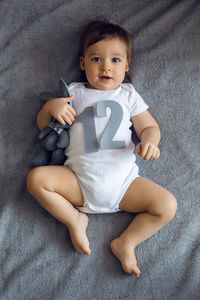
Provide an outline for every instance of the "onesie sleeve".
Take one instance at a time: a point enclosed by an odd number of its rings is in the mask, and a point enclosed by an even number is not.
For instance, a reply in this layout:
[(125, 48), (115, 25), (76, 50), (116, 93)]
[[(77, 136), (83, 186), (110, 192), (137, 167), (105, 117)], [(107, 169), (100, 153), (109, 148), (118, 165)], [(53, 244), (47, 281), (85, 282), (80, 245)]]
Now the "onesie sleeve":
[(77, 82), (72, 82), (74, 83), (70, 83), (68, 86), (69, 94), (71, 95), (75, 94), (74, 93), (75, 88), (80, 84)]
[(142, 98), (137, 92), (134, 87), (132, 87), (130, 103), (130, 117), (135, 116), (147, 110), (149, 106), (146, 104)]

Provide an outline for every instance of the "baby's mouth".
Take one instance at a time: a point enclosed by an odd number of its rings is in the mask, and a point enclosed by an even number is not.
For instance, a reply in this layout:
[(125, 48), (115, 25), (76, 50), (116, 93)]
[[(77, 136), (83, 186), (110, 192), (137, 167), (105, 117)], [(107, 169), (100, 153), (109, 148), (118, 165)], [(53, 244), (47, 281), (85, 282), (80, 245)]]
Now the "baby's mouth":
[(100, 75), (100, 79), (105, 80), (105, 81), (108, 80), (112, 79), (112, 77), (106, 75), (102, 75), (101, 77)]

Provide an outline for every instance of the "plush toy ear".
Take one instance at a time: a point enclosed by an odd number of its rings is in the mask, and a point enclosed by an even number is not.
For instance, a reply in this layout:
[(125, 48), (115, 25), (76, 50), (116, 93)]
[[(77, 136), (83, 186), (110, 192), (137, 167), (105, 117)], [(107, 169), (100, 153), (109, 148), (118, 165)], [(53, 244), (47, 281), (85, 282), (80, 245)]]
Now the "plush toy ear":
[(70, 96), (69, 93), (67, 85), (63, 79), (60, 79), (59, 82), (59, 88), (58, 92), (44, 92), (40, 93), (39, 98), (42, 102), (45, 102), (51, 99), (56, 98), (62, 97), (66, 98), (64, 97), (68, 97)]
[(63, 79), (60, 79), (59, 82), (59, 93), (60, 97), (68, 97), (70, 96), (69, 93), (67, 86), (67, 85)]
[(57, 94), (56, 93), (48, 92), (42, 92), (41, 94), (40, 92), (39, 99), (43, 102), (45, 102), (49, 100), (57, 97)]

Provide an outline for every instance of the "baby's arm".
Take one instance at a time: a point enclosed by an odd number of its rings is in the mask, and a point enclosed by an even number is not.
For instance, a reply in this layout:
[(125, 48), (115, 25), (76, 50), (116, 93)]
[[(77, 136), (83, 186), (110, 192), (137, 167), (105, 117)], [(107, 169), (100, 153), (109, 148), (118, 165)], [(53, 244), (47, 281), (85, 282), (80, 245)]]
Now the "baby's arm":
[(73, 96), (65, 98), (58, 98), (52, 99), (46, 102), (40, 111), (37, 116), (37, 124), (40, 130), (42, 130), (46, 127), (48, 126), (51, 121), (51, 118), (54, 118), (63, 125), (67, 123), (70, 125), (74, 122), (76, 113), (75, 111), (69, 103), (69, 102), (73, 100)]
[(150, 159), (158, 159), (160, 155), (160, 151), (158, 147), (160, 140), (160, 130), (156, 121), (155, 120), (148, 111), (146, 111), (142, 113), (131, 118), (132, 123), (136, 133), (140, 139), (142, 141), (137, 145), (136, 149), (136, 153), (145, 161), (149, 160)]

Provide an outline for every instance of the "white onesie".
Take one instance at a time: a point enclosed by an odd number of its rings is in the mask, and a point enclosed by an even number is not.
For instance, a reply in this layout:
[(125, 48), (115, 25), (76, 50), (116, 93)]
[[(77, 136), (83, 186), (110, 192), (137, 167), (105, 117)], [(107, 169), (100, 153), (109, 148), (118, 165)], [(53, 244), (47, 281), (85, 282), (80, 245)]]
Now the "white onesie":
[(133, 152), (135, 147), (131, 139), (132, 133), (130, 129), (132, 124), (130, 118), (143, 112), (149, 108), (140, 96), (135, 90), (131, 84), (123, 83), (116, 89), (103, 91), (99, 90), (86, 88), (85, 83), (73, 83), (69, 85), (69, 93), (74, 96), (72, 104), (77, 114), (76, 119), (70, 129), (70, 143), (65, 152), (67, 158), (65, 165), (74, 171), (79, 181), (84, 198), (84, 207), (79, 207), (80, 210), (87, 213), (109, 213), (119, 211), (119, 204), (129, 186), (138, 175), (138, 168), (135, 162), (136, 157)]

